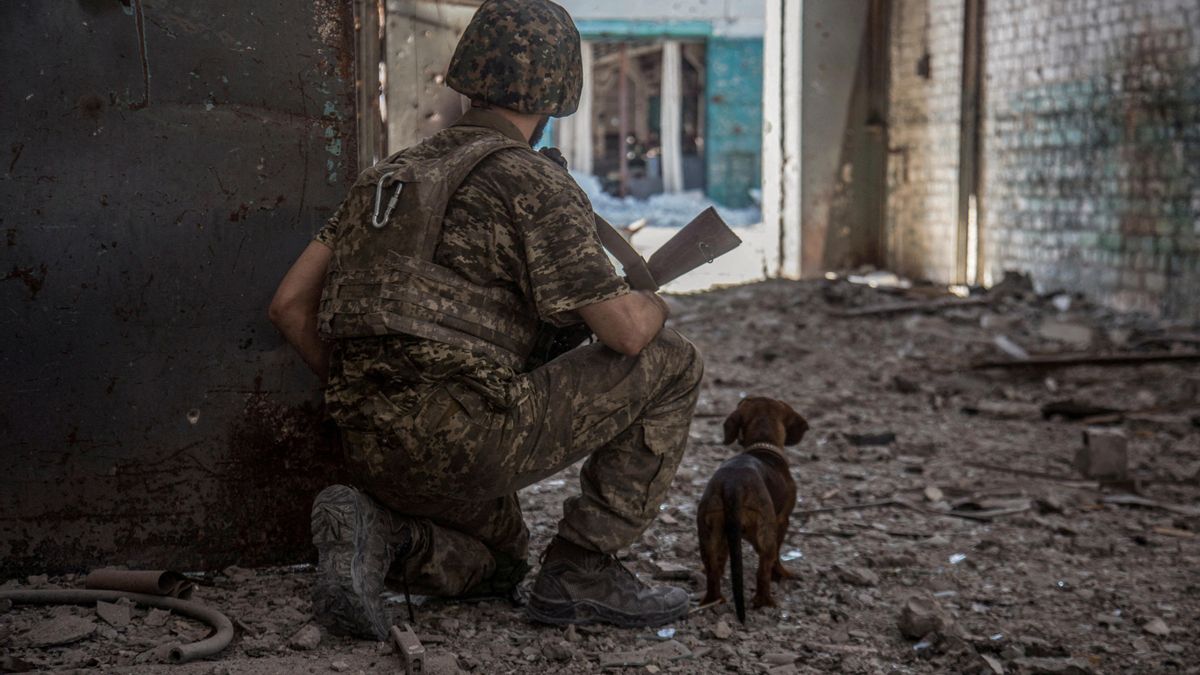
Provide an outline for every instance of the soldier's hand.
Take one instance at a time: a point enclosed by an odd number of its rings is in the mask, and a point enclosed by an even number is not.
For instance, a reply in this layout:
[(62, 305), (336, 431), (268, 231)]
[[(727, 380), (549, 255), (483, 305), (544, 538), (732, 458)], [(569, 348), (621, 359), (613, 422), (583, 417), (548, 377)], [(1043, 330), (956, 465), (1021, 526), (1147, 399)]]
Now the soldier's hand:
[(661, 296), (657, 292), (651, 291), (639, 291), (654, 300), (662, 314), (664, 323), (670, 316), (670, 310), (669, 306)]

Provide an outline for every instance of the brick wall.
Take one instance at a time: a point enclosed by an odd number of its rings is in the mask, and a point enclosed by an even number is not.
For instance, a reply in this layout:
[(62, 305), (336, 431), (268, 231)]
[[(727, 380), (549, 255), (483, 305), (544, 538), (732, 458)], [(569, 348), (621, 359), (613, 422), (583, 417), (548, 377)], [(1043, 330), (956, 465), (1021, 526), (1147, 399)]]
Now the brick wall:
[(987, 270), (996, 278), (1002, 269), (1028, 269), (1042, 287), (1079, 289), (1116, 307), (1200, 319), (1200, 187), (1200, 6), (1193, 0), (989, 0), (986, 18), (983, 227)]
[[(1116, 307), (1193, 320), (1200, 319), (1200, 129), (1200, 6), (1193, 0), (988, 0), (985, 17), (982, 141), (981, 254), (986, 279), (998, 279), (1005, 268), (1029, 271), (1042, 289), (1075, 289)], [(892, 265), (904, 273), (949, 282), (954, 270), (963, 0), (900, 0), (895, 6), (891, 30), (891, 91), (888, 217)], [(930, 63), (927, 79), (916, 67), (927, 50)]]
[(955, 273), (963, 6), (962, 0), (904, 0), (895, 4), (891, 18), (888, 186), (886, 233), (890, 266), (898, 272), (909, 276), (951, 281)]

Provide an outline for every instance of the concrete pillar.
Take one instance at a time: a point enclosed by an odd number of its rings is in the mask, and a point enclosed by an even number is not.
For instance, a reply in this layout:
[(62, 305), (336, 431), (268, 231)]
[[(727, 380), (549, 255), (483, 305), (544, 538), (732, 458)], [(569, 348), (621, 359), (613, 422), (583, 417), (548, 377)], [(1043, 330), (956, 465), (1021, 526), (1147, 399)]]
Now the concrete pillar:
[(782, 98), (783, 114), (782, 227), (782, 243), (781, 276), (798, 279), (803, 273), (802, 262), (802, 154), (801, 149), (802, 123), (802, 38), (803, 0), (785, 0), (783, 12), (783, 83)]
[(555, 126), (556, 132), (555, 137), (557, 146), (566, 159), (570, 170), (588, 174), (592, 174), (594, 160), (593, 117), (593, 44), (585, 41), (581, 45), (583, 72), (583, 82), (579, 106), (575, 113), (556, 121)]
[(781, 270), (782, 256), (780, 245), (782, 238), (782, 113), (782, 26), (783, 0), (767, 0), (764, 21), (763, 66), (762, 185), (762, 213), (767, 235), (766, 247), (767, 271), (768, 276), (777, 276)]
[(663, 43), (661, 103), (660, 108), (660, 128), (662, 155), (661, 160), (664, 192), (669, 193), (683, 192), (682, 149), (681, 145), (682, 123), (682, 75), (681, 46), (678, 41), (668, 40)]
[(801, 273), (801, 102), (802, 0), (767, 0), (764, 37), (763, 142), (763, 219), (769, 232), (777, 233), (779, 237), (769, 236), (771, 243), (778, 241), (779, 248), (775, 257), (768, 251), (768, 257), (773, 263), (768, 270), (768, 274), (797, 279)]

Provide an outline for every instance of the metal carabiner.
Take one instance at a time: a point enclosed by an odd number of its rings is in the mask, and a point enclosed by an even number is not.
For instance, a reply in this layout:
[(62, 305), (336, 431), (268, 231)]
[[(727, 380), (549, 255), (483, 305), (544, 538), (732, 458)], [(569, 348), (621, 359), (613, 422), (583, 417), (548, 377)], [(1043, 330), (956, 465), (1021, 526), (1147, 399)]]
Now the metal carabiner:
[(385, 227), (397, 203), (404, 186), (403, 181), (397, 181), (394, 191), (389, 201), (385, 211), (381, 220), (379, 212), (382, 202), (384, 186), (384, 182), (396, 172), (390, 172), (380, 177), (378, 184), (377, 182), (372, 224), (374, 228), (379, 229)]

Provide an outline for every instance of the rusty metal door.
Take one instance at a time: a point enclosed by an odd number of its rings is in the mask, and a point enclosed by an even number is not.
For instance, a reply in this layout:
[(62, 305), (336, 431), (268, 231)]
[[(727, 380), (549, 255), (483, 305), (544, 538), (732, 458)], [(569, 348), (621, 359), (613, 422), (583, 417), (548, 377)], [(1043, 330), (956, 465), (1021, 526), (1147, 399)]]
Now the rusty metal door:
[(331, 476), (337, 455), (320, 427), (318, 386), (266, 321), (265, 310), (280, 276), (339, 201), (355, 171), (353, 26), (350, 0), (280, 3), (215, 0), (182, 3), (163, 0), (6, 1), (0, 7), (0, 131), (7, 156), (0, 172), (0, 327), (0, 577), (31, 570), (71, 570), (106, 563), (197, 568), (301, 560), (309, 555), (307, 525), (310, 497)]

